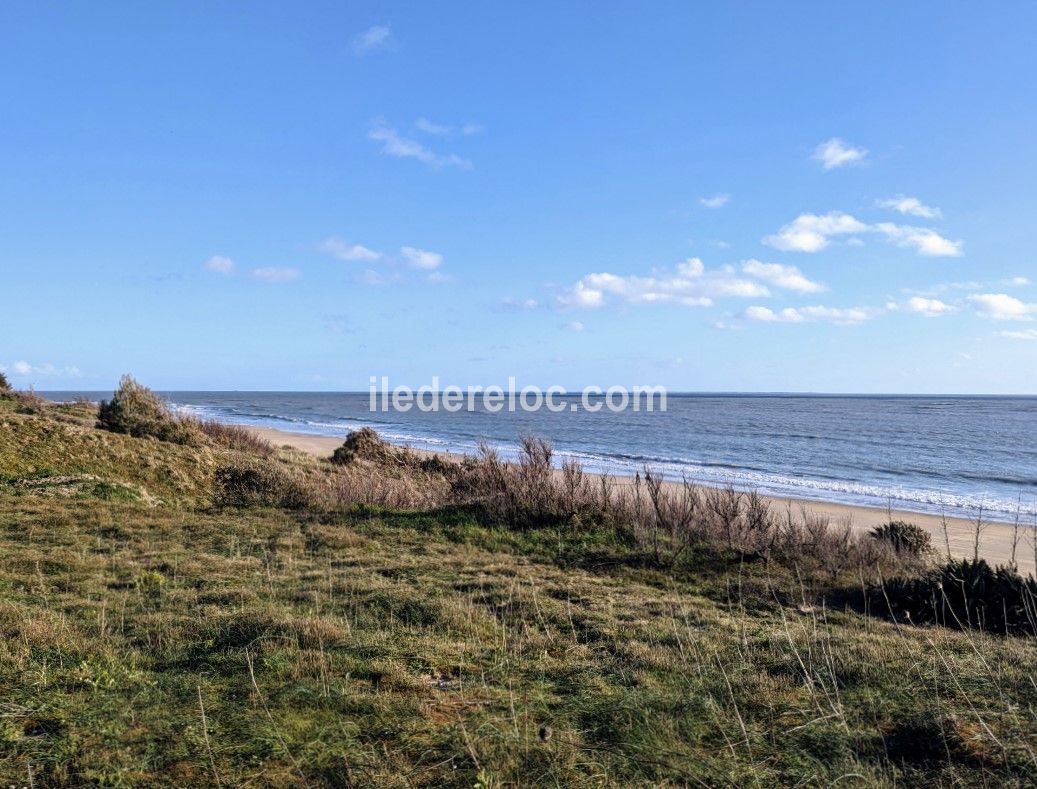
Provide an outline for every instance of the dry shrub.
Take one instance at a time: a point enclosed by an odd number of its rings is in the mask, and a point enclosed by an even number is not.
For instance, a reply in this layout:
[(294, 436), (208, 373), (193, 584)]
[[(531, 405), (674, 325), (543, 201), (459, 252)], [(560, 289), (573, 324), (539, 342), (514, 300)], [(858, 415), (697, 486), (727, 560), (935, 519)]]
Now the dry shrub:
[(140, 384), (131, 375), (124, 375), (120, 381), (120, 385), (110, 401), (101, 401), (98, 412), (98, 427), (114, 432), (126, 434), (136, 437), (153, 437), (166, 442), (190, 445), (199, 445), (204, 441), (196, 420), (180, 418), (171, 413), (165, 402), (150, 389)]
[(246, 463), (223, 465), (215, 471), (214, 502), (218, 507), (277, 507), (289, 509), (303, 509), (320, 503), (318, 492), (304, 480), (294, 473), (275, 464), (259, 461), (250, 461)]
[(14, 400), (16, 404), (16, 412), (24, 414), (31, 414), (40, 415), (45, 413), (46, 401), (37, 395), (31, 389), (27, 391), (12, 391), (4, 395)]
[(480, 446), (479, 455), (456, 466), (451, 477), (454, 501), (478, 504), (489, 519), (516, 529), (555, 527), (562, 525), (576, 526), (601, 519), (607, 509), (610, 493), (606, 485), (599, 490), (591, 484), (578, 461), (566, 460), (558, 472), (552, 467), (553, 451), (549, 442), (532, 436), (522, 438), (518, 463), (509, 463), (502, 460), (496, 450), (485, 444)]
[(335, 506), (346, 507), (359, 504), (378, 506), (391, 509), (421, 509), (437, 507), (448, 502), (451, 487), (444, 477), (417, 473), (389, 475), (386, 470), (372, 469), (346, 468), (323, 479), (321, 484), (324, 498)]
[[(705, 536), (703, 512), (703, 496), (685, 477), (678, 486), (666, 487), (663, 476), (645, 468), (645, 487), (650, 507), (642, 507), (638, 504), (633, 509), (634, 517), (640, 519), (634, 523), (635, 531), (649, 537), (654, 557), (659, 561), (665, 551), (669, 563), (674, 563), (689, 546)], [(635, 495), (640, 499), (641, 487), (635, 483)]]
[(253, 430), (245, 426), (224, 423), (212, 420), (203, 420), (196, 422), (198, 429), (216, 444), (225, 448), (269, 458), (274, 452), (273, 445)]

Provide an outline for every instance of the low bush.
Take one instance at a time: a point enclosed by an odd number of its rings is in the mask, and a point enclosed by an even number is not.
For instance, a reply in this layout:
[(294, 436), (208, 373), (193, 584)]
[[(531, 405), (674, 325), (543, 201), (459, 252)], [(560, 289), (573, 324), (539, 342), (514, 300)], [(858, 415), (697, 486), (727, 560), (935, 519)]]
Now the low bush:
[(290, 509), (303, 509), (314, 503), (314, 493), (304, 480), (288, 470), (267, 462), (253, 461), (239, 464), (229, 464), (218, 467), (215, 474), (213, 503), (218, 507), (274, 507)]
[(349, 465), (358, 460), (368, 460), (378, 463), (382, 463), (394, 459), (401, 450), (396, 449), (382, 439), (375, 430), (365, 427), (350, 432), (342, 445), (335, 450), (331, 458), (331, 462), (337, 465)]
[(274, 449), (270, 442), (263, 438), (259, 434), (245, 426), (222, 423), (214, 420), (202, 420), (197, 422), (197, 428), (216, 444), (225, 448), (266, 457), (273, 455)]
[(871, 532), (871, 537), (880, 542), (888, 544), (895, 552), (918, 557), (929, 553), (931, 549), (931, 535), (924, 529), (914, 524), (902, 521), (892, 521), (874, 528)]
[(1037, 634), (1037, 583), (1032, 576), (1025, 579), (1009, 567), (992, 568), (985, 560), (964, 560), (950, 562), (917, 578), (894, 578), (870, 590), (872, 609), (897, 620), (920, 624), (936, 624), (958, 629), (976, 629), (999, 633)]
[(171, 413), (164, 401), (150, 389), (140, 384), (132, 376), (126, 375), (121, 379), (119, 388), (110, 401), (101, 401), (98, 412), (98, 426), (111, 432), (122, 433), (137, 437), (153, 437), (167, 442), (190, 445), (196, 445), (202, 442), (202, 434), (194, 420), (180, 418)]

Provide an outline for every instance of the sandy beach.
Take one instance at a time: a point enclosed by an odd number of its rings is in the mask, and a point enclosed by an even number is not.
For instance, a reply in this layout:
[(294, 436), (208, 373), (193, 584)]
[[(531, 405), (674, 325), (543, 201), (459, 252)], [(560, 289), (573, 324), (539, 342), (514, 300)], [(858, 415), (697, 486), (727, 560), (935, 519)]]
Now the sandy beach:
[[(976, 526), (974, 521), (962, 518), (943, 518), (930, 514), (897, 509), (876, 508), (805, 499), (791, 499), (768, 497), (773, 507), (782, 511), (789, 505), (796, 511), (804, 511), (829, 516), (833, 521), (849, 523), (855, 529), (868, 530), (891, 519), (909, 521), (926, 529), (932, 534), (934, 548), (945, 553), (948, 544), (953, 555), (960, 557), (972, 557)], [(288, 446), (301, 451), (320, 456), (329, 456), (342, 442), (344, 438), (283, 431), (270, 428), (253, 428), (256, 432), (277, 446)], [(996, 522), (983, 522), (980, 540), (980, 555), (993, 564), (1008, 564), (1011, 560), (1015, 530), (1014, 525)], [(1037, 572), (1032, 525), (1024, 523), (1020, 525), (1016, 555), (1019, 570), (1024, 574)], [(622, 484), (630, 477), (616, 477), (617, 484)], [(437, 453), (449, 457), (458, 457), (447, 453)]]

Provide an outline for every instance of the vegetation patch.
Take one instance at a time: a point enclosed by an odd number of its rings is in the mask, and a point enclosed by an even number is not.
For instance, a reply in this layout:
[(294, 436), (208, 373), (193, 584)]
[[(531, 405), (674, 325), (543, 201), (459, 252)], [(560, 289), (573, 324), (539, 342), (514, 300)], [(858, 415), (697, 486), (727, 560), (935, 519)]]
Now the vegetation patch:
[(1037, 583), (1032, 576), (1025, 579), (1009, 567), (992, 568), (984, 559), (972, 560), (964, 559), (950, 562), (917, 578), (894, 578), (871, 590), (871, 603), (874, 609), (898, 620), (916, 624), (934, 624), (964, 630), (985, 630), (1001, 634), (1008, 633), (1037, 635)]
[(180, 418), (172, 414), (163, 400), (148, 388), (140, 384), (131, 376), (125, 374), (111, 400), (102, 401), (98, 410), (98, 426), (109, 431), (127, 434), (137, 438), (148, 437), (179, 444), (198, 445), (202, 439), (202, 433), (194, 421)]
[[(1033, 781), (1037, 655), (1023, 625), (1034, 583), (978, 562), (931, 570), (892, 544), (792, 510), (776, 512), (750, 493), (705, 490), (646, 471), (629, 486), (550, 466), (548, 444), (531, 441), (524, 463), (504, 465), (489, 454), (433, 468), (419, 456), (365, 454), (344, 465), (205, 433), (201, 444), (187, 445), (95, 428), (92, 406), (42, 404), (38, 413), (21, 413), (12, 399), (0, 400), (0, 771), (3, 785), (438, 786), (1027, 785)], [(872, 617), (850, 605), (843, 589), (868, 587)]]
[(923, 556), (931, 551), (931, 535), (924, 529), (916, 525), (902, 521), (892, 521), (874, 528), (871, 533), (872, 537), (877, 541), (889, 545), (895, 552), (918, 557)]

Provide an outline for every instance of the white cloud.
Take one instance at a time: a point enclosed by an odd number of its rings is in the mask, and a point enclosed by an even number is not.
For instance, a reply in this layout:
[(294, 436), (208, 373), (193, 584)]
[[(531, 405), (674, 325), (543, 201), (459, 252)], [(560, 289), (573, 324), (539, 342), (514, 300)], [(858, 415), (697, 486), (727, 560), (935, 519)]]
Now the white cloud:
[(207, 260), (204, 265), (207, 270), (227, 275), (231, 274), (234, 269), (234, 262), (230, 258), (222, 256), (214, 255)]
[(373, 261), (382, 258), (381, 253), (358, 244), (351, 244), (340, 238), (332, 236), (319, 244), (319, 249), (340, 260), (347, 261)]
[(40, 376), (51, 377), (55, 376), (72, 377), (81, 377), (81, 372), (76, 366), (71, 366), (59, 367), (50, 363), (39, 365), (34, 365), (24, 360), (18, 360), (13, 363), (11, 367), (12, 371), (15, 375), (23, 377), (30, 376)]
[(968, 297), (968, 301), (981, 316), (997, 320), (1031, 320), (1033, 315), (1037, 312), (1037, 304), (1029, 304), (1006, 294), (975, 294)]
[(789, 290), (802, 293), (814, 293), (826, 291), (826, 287), (805, 277), (797, 267), (771, 263), (765, 263), (751, 258), (743, 264), (742, 271), (780, 289)]
[(354, 36), (351, 44), (354, 55), (360, 57), (377, 52), (391, 50), (394, 44), (390, 27), (378, 25), (371, 27), (365, 31)]
[(1013, 331), (1004, 331), (1000, 332), (1001, 336), (1012, 339), (1028, 341), (1037, 341), (1037, 329), (1027, 329), (1029, 330)]
[(943, 217), (940, 209), (924, 205), (918, 198), (898, 195), (893, 198), (876, 201), (877, 206), (894, 210), (902, 214), (916, 216), (928, 219), (935, 219)]
[(579, 333), (585, 331), (585, 324), (580, 321), (572, 321), (567, 324), (567, 328), (571, 331)]
[[(605, 302), (605, 294), (603, 290), (599, 290), (589, 285), (582, 279), (567, 293), (559, 297), (559, 305), (586, 308), (597, 308), (603, 306)], [(596, 279), (606, 275), (588, 275)]]
[(300, 273), (297, 269), (288, 267), (263, 267), (251, 269), (250, 274), (254, 279), (269, 283), (281, 283), (295, 280), (300, 277)]
[(785, 308), (779, 311), (775, 311), (769, 308), (760, 306), (752, 306), (746, 309), (742, 316), (748, 319), (758, 321), (771, 322), (798, 323), (816, 321), (824, 321), (842, 325), (857, 324), (871, 319), (878, 313), (875, 309), (863, 307), (847, 308), (832, 308), (818, 305), (798, 308)]
[(862, 148), (850, 146), (843, 142), (840, 138), (835, 137), (818, 145), (814, 154), (814, 159), (820, 161), (825, 171), (861, 162), (867, 156), (867, 150)]
[(505, 307), (514, 310), (522, 310), (529, 311), (536, 310), (540, 305), (537, 300), (531, 298), (523, 300), (517, 300), (511, 297), (506, 297), (501, 300), (501, 304)]
[(473, 165), (470, 161), (454, 154), (438, 154), (420, 142), (400, 136), (396, 130), (380, 121), (375, 121), (368, 135), (369, 139), (382, 143), (382, 153), (399, 158), (413, 158), (435, 168), (455, 166), (464, 169), (472, 169)]
[(420, 131), (437, 136), (448, 136), (453, 132), (450, 127), (435, 123), (421, 116), (416, 122), (415, 127)]
[(728, 194), (717, 194), (710, 197), (703, 197), (699, 199), (700, 204), (705, 207), (711, 209), (717, 209), (727, 205), (730, 201), (732, 197)]
[(415, 123), (415, 128), (422, 132), (435, 136), (444, 137), (449, 137), (459, 133), (464, 136), (470, 136), (482, 133), (484, 129), (483, 125), (478, 123), (470, 122), (463, 124), (459, 128), (434, 122), (424, 117), (420, 117)]
[(949, 291), (967, 290), (972, 291), (989, 290), (1001, 287), (1022, 287), (1030, 284), (1029, 278), (1020, 276), (1002, 279), (982, 281), (977, 280), (963, 281), (958, 281), (939, 283), (924, 289), (904, 289), (903, 292), (914, 295), (919, 295), (929, 297), (936, 296)]
[(758, 306), (749, 306), (744, 313), (744, 317), (751, 320), (767, 322), (801, 322), (806, 319), (794, 308), (786, 308), (777, 312), (768, 307)]
[(943, 237), (931, 229), (897, 225), (890, 223), (878, 223), (873, 228), (881, 233), (898, 246), (915, 249), (920, 255), (932, 257), (952, 256), (956, 257), (962, 255), (963, 241), (952, 241)]
[(847, 243), (861, 243), (858, 235), (870, 232), (878, 233), (897, 246), (913, 249), (919, 254), (925, 256), (962, 256), (963, 242), (950, 240), (930, 229), (884, 222), (873, 225), (869, 225), (843, 212), (834, 211), (823, 215), (802, 214), (775, 233), (764, 238), (762, 243), (781, 250), (814, 253), (826, 248), (834, 236), (849, 236)]
[(416, 269), (428, 270), (437, 269), (441, 264), (444, 258), (441, 254), (409, 246), (403, 246), (400, 251), (409, 266)]
[(863, 233), (868, 230), (868, 226), (850, 215), (836, 211), (821, 215), (803, 214), (781, 228), (777, 233), (764, 238), (763, 243), (781, 250), (788, 251), (817, 252), (828, 246), (830, 237), (840, 235)]
[(690, 258), (677, 265), (672, 273), (662, 273), (651, 276), (619, 275), (606, 272), (587, 274), (557, 298), (558, 307), (597, 308), (612, 304), (675, 304), (693, 307), (711, 306), (715, 298), (725, 297), (750, 298), (769, 296), (770, 292), (763, 284), (737, 276), (733, 269), (725, 268), (707, 271), (699, 258)]
[(938, 317), (955, 311), (954, 307), (938, 299), (916, 296), (911, 298), (901, 306), (894, 305), (897, 309), (922, 315), (926, 317)]

